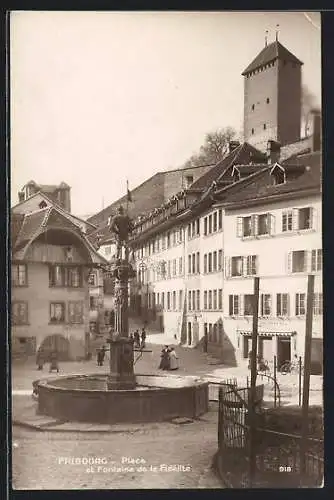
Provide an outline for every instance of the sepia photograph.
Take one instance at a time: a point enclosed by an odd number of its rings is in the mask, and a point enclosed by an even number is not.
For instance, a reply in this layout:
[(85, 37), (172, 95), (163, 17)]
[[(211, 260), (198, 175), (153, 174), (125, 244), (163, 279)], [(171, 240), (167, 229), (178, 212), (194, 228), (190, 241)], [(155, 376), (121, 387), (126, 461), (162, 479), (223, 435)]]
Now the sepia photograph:
[(323, 488), (324, 480), (323, 349), (321, 12), (292, 11), (12, 11), (9, 16), (10, 212), (10, 328), (8, 336), (11, 356), (11, 485), (14, 490), (92, 490), (290, 488)]

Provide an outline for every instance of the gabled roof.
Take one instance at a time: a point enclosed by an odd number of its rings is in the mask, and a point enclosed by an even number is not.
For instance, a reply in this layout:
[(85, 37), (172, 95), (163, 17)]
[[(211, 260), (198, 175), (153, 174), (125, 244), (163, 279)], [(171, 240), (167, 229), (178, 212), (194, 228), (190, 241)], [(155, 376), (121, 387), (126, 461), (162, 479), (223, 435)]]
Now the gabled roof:
[(293, 160), (293, 164), (279, 164), (287, 170), (291, 168), (299, 169), (300, 175), (293, 177), (290, 181), (288, 175), (285, 183), (274, 185), (270, 173), (273, 166), (271, 165), (260, 171), (258, 175), (254, 174), (239, 181), (239, 185), (240, 189), (236, 190), (230, 189), (223, 193), (217, 193), (217, 198), (220, 196), (221, 201), (228, 206), (237, 205), (241, 203), (247, 203), (268, 200), (294, 193), (300, 193), (304, 191), (313, 190), (320, 193), (321, 189), (321, 153), (314, 153)]
[(278, 41), (274, 41), (265, 47), (261, 51), (242, 73), (243, 76), (265, 65), (278, 59), (291, 61), (300, 65), (304, 64)]
[(38, 231), (40, 230), (50, 211), (50, 207), (46, 207), (37, 211), (27, 214), (24, 217), (23, 222), (15, 243), (15, 249), (23, 246), (34, 238)]
[(96, 229), (96, 225), (95, 225), (87, 220), (85, 220), (71, 213), (67, 213), (60, 205), (46, 195), (45, 192), (39, 191), (38, 191), (28, 198), (27, 199), (20, 202), (13, 206), (11, 209), (12, 214), (13, 214), (13, 210), (20, 206), (21, 206), (28, 201), (38, 196), (42, 197), (43, 199), (51, 205), (57, 208), (57, 210), (64, 214), (68, 215), (68, 216), (88, 225), (91, 226), (92, 229)]
[(230, 169), (237, 163), (246, 163), (248, 164), (255, 159), (263, 157), (265, 155), (253, 146), (246, 142), (241, 144), (219, 162), (205, 174), (198, 179), (191, 187), (190, 191), (202, 191), (209, 187), (212, 183), (214, 181), (218, 183), (223, 180)]

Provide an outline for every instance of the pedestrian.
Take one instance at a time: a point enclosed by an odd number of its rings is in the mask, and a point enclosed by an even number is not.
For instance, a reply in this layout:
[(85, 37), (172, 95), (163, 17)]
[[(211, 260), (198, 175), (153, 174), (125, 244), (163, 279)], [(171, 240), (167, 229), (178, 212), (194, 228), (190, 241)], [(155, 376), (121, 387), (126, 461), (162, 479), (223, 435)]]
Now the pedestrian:
[(169, 350), (169, 370), (177, 370), (179, 367), (178, 362), (178, 358), (176, 353), (174, 347), (171, 347)]
[(165, 345), (161, 352), (161, 358), (159, 366), (159, 369), (165, 370), (169, 370), (170, 364), (170, 354), (168, 345)]
[(141, 334), (141, 348), (145, 348), (146, 344), (146, 333), (145, 328), (143, 328)]
[(101, 356), (100, 360), (101, 362), (100, 366), (103, 366), (104, 361), (106, 352), (106, 347), (103, 345), (101, 349)]
[(45, 355), (41, 347), (40, 349), (39, 347), (36, 358), (37, 369), (39, 370), (43, 370), (44, 365), (45, 361)]
[(138, 329), (134, 332), (134, 335), (135, 347), (140, 347), (140, 337)]
[(50, 367), (49, 371), (50, 373), (55, 370), (59, 373), (59, 366), (58, 359), (58, 355), (56, 351), (54, 351), (51, 353), (50, 360)]
[(97, 354), (97, 364), (98, 366), (102, 366), (102, 349), (99, 347), (96, 352)]

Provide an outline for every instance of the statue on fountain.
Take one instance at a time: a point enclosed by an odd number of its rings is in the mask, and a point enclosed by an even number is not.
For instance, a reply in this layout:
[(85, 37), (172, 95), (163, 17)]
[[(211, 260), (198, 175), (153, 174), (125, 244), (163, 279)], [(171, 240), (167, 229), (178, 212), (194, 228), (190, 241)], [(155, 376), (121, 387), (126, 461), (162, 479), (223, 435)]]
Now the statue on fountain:
[(116, 235), (117, 246), (116, 255), (116, 260), (123, 260), (122, 251), (124, 247), (125, 251), (124, 259), (127, 260), (128, 240), (133, 228), (132, 222), (128, 215), (124, 213), (122, 204), (118, 209), (116, 215), (112, 217), (109, 226), (109, 230)]

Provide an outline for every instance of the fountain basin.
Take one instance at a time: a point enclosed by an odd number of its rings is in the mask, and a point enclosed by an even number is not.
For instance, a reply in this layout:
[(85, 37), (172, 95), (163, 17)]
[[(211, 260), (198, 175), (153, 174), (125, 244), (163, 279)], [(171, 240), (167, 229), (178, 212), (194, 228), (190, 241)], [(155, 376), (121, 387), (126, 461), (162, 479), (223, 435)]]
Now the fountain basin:
[(129, 390), (107, 390), (107, 383), (108, 376), (100, 374), (94, 375), (84, 375), (62, 376), (39, 381), (35, 383), (38, 394), (38, 413), (50, 416), (63, 420), (110, 424), (123, 423), (157, 422), (179, 417), (196, 418), (208, 411), (208, 383), (196, 377), (171, 375), (136, 375), (136, 388)]

